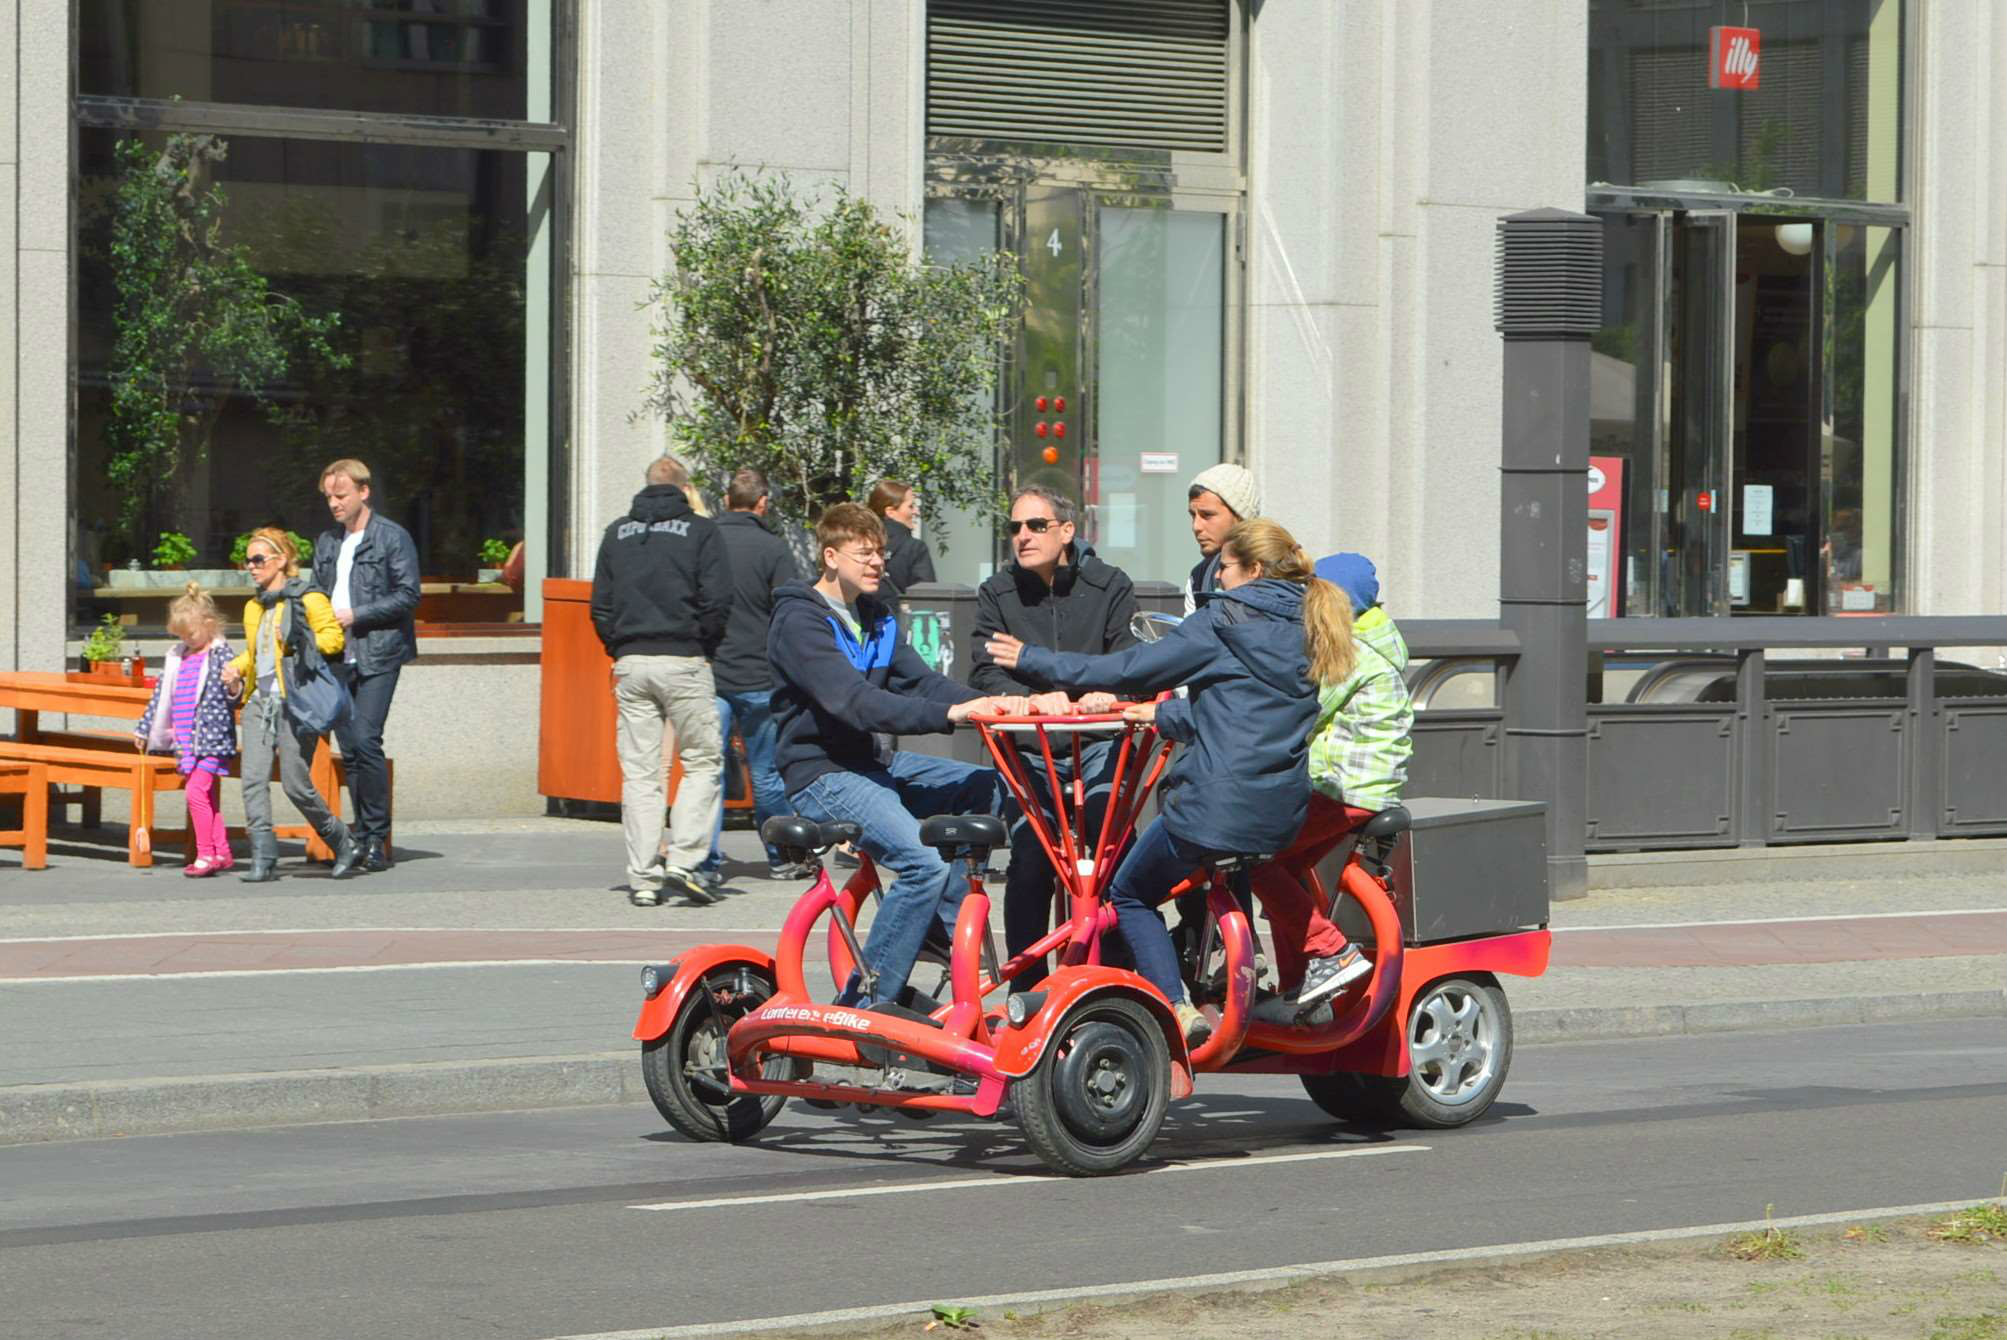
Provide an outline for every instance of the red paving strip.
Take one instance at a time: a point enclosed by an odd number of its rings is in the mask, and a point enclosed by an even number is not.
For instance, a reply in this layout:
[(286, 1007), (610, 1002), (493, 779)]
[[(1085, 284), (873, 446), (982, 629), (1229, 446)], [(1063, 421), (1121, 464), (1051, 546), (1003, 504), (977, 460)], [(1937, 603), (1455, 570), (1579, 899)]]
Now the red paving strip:
[[(178, 934), (110, 939), (24, 941), (0, 944), (0, 980), (216, 973), (541, 960), (616, 963), (660, 962), (691, 946), (723, 940), (769, 946), (774, 933), (734, 934), (692, 928), (645, 931), (567, 930), (466, 931), (452, 929)], [(1704, 967), (1906, 959), (2007, 953), (2007, 911), (1954, 915), (1939, 914), (1626, 929), (1580, 928), (1555, 935), (1552, 958), (1555, 968)]]
[(1551, 962), (1554, 967), (1709, 967), (1818, 963), (2007, 954), (2007, 911), (1972, 914), (1875, 917), (1638, 929), (1572, 929), (1554, 937)]

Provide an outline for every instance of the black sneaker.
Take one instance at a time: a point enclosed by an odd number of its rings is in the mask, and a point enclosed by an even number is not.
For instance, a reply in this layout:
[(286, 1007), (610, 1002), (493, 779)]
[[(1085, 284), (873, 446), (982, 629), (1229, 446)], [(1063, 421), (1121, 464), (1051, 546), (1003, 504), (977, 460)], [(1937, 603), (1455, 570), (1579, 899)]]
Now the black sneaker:
[(813, 880), (820, 872), (820, 864), (805, 862), (795, 863), (783, 862), (769, 865), (769, 879), (780, 881)]
[(1370, 974), (1373, 966), (1356, 945), (1349, 944), (1335, 955), (1311, 958), (1308, 962), (1303, 982), (1292, 1003), (1301, 1010), (1334, 996), (1355, 981)]
[(664, 870), (663, 890), (681, 894), (692, 903), (699, 905), (709, 905), (720, 901), (722, 895), (697, 876), (674, 866), (666, 866)]

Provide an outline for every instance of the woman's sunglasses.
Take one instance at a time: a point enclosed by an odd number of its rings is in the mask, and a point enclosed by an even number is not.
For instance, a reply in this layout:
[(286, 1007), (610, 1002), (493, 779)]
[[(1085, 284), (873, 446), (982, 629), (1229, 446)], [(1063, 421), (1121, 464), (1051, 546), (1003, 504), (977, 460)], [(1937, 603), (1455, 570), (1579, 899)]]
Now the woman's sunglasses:
[(1033, 534), (1043, 534), (1058, 523), (1050, 518), (1033, 518), (1022, 520), (1013, 519), (1008, 522), (1008, 533), (1014, 537), (1022, 529), (1028, 528)]
[(244, 565), (248, 568), (261, 568), (266, 565), (278, 561), (277, 555), (250, 555), (245, 558)]

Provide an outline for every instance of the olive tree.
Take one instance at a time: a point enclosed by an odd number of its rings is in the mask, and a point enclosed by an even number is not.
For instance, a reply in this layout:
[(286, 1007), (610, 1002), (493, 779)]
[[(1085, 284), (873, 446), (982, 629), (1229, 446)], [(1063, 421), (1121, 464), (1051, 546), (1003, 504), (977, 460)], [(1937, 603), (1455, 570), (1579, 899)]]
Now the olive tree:
[(810, 522), (829, 502), (859, 497), (877, 478), (898, 478), (919, 487), (930, 524), (948, 507), (988, 509), (997, 499), (994, 396), (1000, 351), (1015, 327), (1023, 286), (1014, 257), (1000, 252), (954, 266), (927, 265), (915, 257), (911, 219), (888, 221), (868, 201), (838, 191), (829, 203), (797, 193), (783, 177), (756, 177), (733, 171), (679, 212), (670, 235), (673, 268), (653, 284), (655, 375), (647, 407), (668, 419), (675, 446), (713, 477), (750, 465), (766, 473), (778, 510), (796, 522)]

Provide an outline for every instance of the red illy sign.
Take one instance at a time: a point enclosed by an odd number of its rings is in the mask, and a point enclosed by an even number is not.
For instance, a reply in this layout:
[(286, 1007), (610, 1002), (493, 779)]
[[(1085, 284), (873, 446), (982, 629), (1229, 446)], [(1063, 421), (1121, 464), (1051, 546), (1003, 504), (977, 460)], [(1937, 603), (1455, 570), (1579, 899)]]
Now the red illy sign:
[(1757, 28), (1716, 26), (1710, 29), (1709, 87), (1715, 89), (1745, 90), (1758, 88), (1760, 81), (1760, 32)]

